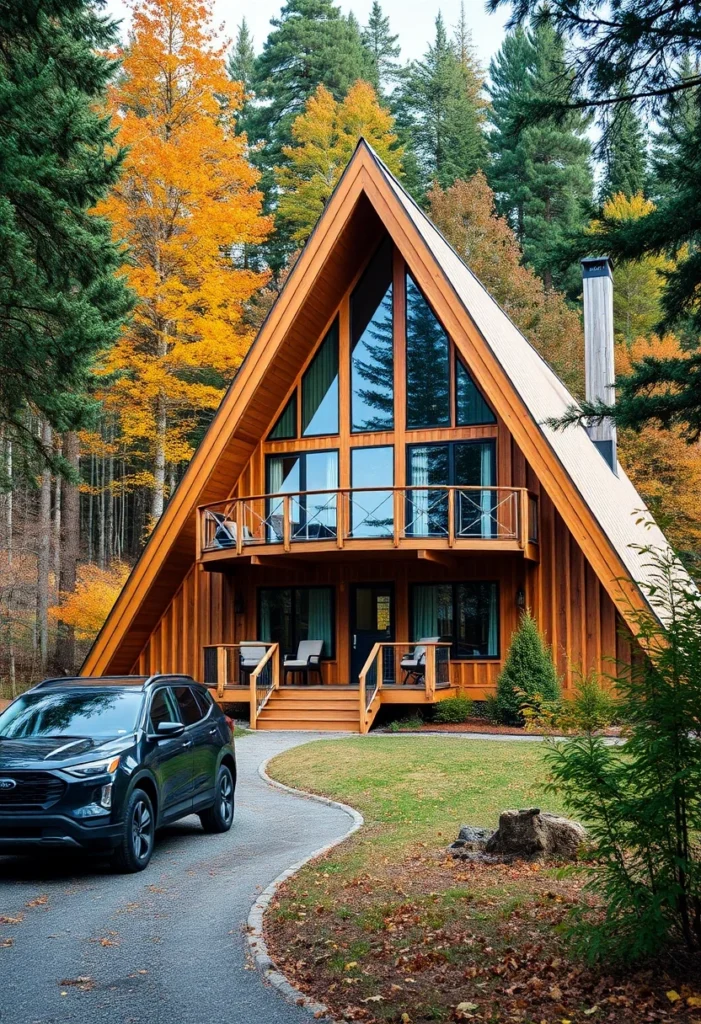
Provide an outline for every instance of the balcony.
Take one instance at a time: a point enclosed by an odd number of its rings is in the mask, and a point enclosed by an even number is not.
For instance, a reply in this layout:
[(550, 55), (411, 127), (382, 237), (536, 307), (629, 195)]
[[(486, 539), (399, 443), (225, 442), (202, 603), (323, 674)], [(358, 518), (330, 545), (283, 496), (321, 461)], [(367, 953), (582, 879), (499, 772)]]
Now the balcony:
[(382, 488), (337, 489), (233, 498), (198, 508), (198, 559), (204, 563), (246, 557), (256, 560), (261, 556), (347, 551), (441, 549), (520, 552), (528, 559), (538, 561), (538, 498), (523, 488), (496, 487), (426, 486)]

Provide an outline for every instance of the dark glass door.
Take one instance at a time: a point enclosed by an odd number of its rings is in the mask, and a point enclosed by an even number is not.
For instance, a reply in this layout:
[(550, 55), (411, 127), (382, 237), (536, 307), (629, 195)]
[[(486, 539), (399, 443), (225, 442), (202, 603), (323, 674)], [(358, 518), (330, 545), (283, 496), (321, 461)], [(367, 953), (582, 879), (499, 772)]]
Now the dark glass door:
[[(373, 584), (353, 585), (351, 592), (351, 684), (357, 684), (360, 673), (375, 643), (382, 642), (392, 642), (394, 638), (394, 593), (392, 585)], [(393, 658), (388, 655), (385, 659), (384, 683), (394, 683)]]

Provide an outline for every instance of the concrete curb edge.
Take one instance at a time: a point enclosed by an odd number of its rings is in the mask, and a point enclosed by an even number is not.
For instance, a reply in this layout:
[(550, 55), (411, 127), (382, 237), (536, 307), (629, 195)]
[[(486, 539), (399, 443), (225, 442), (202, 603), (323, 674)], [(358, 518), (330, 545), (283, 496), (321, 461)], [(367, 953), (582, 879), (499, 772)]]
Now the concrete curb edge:
[(364, 824), (364, 817), (351, 806), (321, 796), (287, 786), (270, 777), (267, 772), (267, 766), (276, 754), (259, 764), (258, 774), (266, 784), (295, 796), (315, 801), (343, 811), (352, 819), (351, 828), (343, 835), (313, 852), (278, 875), (260, 894), (254, 903), (248, 916), (246, 934), (254, 961), (266, 981), (287, 1000), (306, 1009), (315, 1017), (333, 1023), (327, 1007), (313, 999), (295, 987), (277, 968), (268, 951), (264, 936), (264, 915), (280, 886), (308, 863), (321, 857), (347, 839)]

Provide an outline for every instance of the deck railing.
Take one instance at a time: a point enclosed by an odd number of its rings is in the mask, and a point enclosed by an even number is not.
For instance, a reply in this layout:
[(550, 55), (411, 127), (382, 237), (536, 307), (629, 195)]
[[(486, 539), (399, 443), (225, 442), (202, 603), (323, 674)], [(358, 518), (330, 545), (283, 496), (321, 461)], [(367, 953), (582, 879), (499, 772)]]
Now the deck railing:
[[(226, 688), (233, 686), (248, 686), (248, 691), (250, 714), (250, 728), (255, 730), (258, 717), (271, 695), (280, 685), (280, 655), (279, 644), (251, 641), (247, 643), (208, 645), (204, 647), (204, 680), (206, 684), (216, 686), (218, 700), (226, 696)], [(243, 649), (252, 647), (265, 648), (265, 655), (250, 673), (241, 670), (241, 654)]]
[(367, 733), (381, 703), (380, 692), (386, 684), (422, 686), (428, 700), (433, 700), (437, 689), (450, 685), (450, 642), (421, 643), (380, 642), (374, 645), (359, 675), (359, 713), (361, 733)]
[(414, 485), (388, 488), (346, 488), (233, 498), (200, 507), (198, 536), (201, 553), (222, 550), (251, 554), (255, 548), (273, 545), (288, 551), (301, 542), (323, 542), (342, 548), (354, 542), (380, 540), (398, 546), (401, 542), (442, 539), (449, 546), (482, 542), (514, 541), (522, 548), (537, 542), (538, 498), (523, 488)]

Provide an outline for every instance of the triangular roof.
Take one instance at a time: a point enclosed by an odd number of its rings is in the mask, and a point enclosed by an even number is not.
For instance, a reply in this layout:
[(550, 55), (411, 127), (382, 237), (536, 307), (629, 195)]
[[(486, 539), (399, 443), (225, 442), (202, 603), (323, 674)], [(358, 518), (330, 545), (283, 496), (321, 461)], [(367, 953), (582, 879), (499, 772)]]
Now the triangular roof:
[[(651, 571), (639, 547), (670, 548), (621, 466), (614, 475), (581, 425), (556, 432), (546, 421), (560, 418), (574, 402), (567, 388), (495, 301), (365, 141), (361, 141), (192, 460), (128, 580), (83, 666), (85, 675), (129, 670), (195, 559), (196, 506), (227, 497), (283, 398), (286, 385), (298, 371), (286, 355), (293, 345), (315, 343), (349, 282), (344, 263), (355, 246), (365, 250), (386, 229), (463, 357), (481, 389), (499, 414), (627, 623), (635, 630), (633, 611), (647, 606), (636, 580), (645, 583)], [(325, 302), (311, 299), (323, 272)]]

